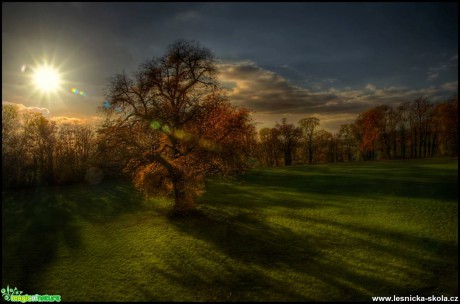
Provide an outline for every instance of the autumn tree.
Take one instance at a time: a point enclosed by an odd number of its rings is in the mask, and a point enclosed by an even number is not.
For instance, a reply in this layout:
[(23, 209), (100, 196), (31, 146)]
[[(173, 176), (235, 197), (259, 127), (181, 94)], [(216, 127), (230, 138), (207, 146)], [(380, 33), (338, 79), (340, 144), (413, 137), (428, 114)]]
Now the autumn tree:
[(437, 116), (437, 122), (436, 127), (439, 128), (439, 141), (442, 148), (441, 153), (445, 155), (458, 156), (458, 96), (454, 96), (454, 97), (441, 103), (437, 105), (435, 109)]
[(260, 147), (260, 153), (265, 164), (269, 166), (277, 166), (278, 162), (279, 146), (277, 139), (277, 133), (276, 129), (272, 128), (263, 128), (259, 131)]
[(375, 159), (375, 145), (376, 141), (379, 137), (379, 133), (380, 129), (378, 122), (380, 118), (380, 112), (373, 108), (360, 113), (355, 121), (352, 125), (352, 131), (354, 136), (359, 144), (357, 147), (362, 156), (364, 160), (370, 160)]
[(58, 184), (82, 181), (87, 171), (91, 166), (91, 164), (95, 142), (94, 133), (91, 126), (77, 123), (58, 122), (56, 136), (57, 143), (55, 148), (56, 170), (56, 180)]
[(331, 142), (331, 162), (343, 162), (343, 153), (344, 147), (343, 142), (340, 137), (338, 132), (333, 134)]
[(212, 174), (228, 174), (246, 170), (247, 143), (252, 141), (256, 131), (249, 118), (248, 110), (231, 105), (220, 88), (217, 78), (216, 60), (211, 52), (197, 43), (180, 40), (170, 45), (165, 55), (159, 58), (154, 58), (143, 63), (131, 78), (124, 73), (115, 75), (110, 83), (107, 95), (107, 105), (105, 110), (109, 116), (103, 128), (99, 131), (100, 145), (100, 152), (117, 159), (123, 163), (123, 168), (133, 176), (135, 184), (147, 193), (174, 193), (174, 211), (179, 214), (189, 213), (196, 208), (196, 198), (203, 188), (205, 176)]
[(314, 144), (313, 148), (315, 157), (313, 162), (332, 162), (334, 158), (333, 139), (333, 135), (329, 132), (325, 130), (322, 129), (315, 131), (313, 140)]
[(426, 98), (416, 98), (411, 104), (411, 110), (413, 114), (415, 122), (415, 131), (418, 136), (417, 140), (418, 144), (416, 152), (418, 157), (421, 157), (426, 155), (426, 150), (427, 128), (429, 112), (431, 105)]
[(299, 122), (300, 128), (301, 128), (304, 135), (305, 135), (308, 152), (309, 158), (309, 164), (311, 164), (313, 159), (313, 140), (315, 128), (320, 124), (320, 120), (318, 118), (314, 117), (310, 117), (302, 119)]
[(83, 181), (86, 172), (91, 165), (94, 149), (94, 133), (89, 125), (79, 124), (69, 124), (61, 121), (48, 118), (39, 113), (12, 104), (2, 105), (2, 162), (3, 184), (5, 188), (46, 185), (65, 184)]
[(405, 159), (407, 155), (407, 147), (408, 139), (411, 133), (408, 134), (408, 129), (410, 132), (409, 117), (410, 117), (409, 110), (409, 103), (406, 102), (399, 105), (396, 110), (397, 114), (396, 113), (397, 119), (397, 126), (399, 142), (400, 147), (399, 152), (401, 159)]
[(55, 162), (56, 132), (56, 123), (49, 120), (40, 113), (32, 112), (24, 114), (24, 135), (26, 139), (28, 153), (31, 155), (32, 161), (31, 167), (33, 171), (33, 177), (35, 183), (42, 184), (53, 185), (55, 181), (55, 173), (54, 166)]
[(391, 138), (392, 134), (391, 126), (390, 126), (393, 114), (392, 113), (392, 108), (387, 105), (381, 105), (374, 108), (375, 115), (374, 116), (374, 122), (377, 127), (379, 131), (379, 135), (378, 135), (380, 143), (380, 158), (386, 157), (387, 159), (391, 159), (391, 148), (392, 142)]
[(298, 144), (301, 137), (301, 129), (297, 127), (292, 124), (288, 124), (286, 118), (283, 118), (281, 124), (277, 123), (274, 128), (274, 135), (276, 139), (284, 157), (285, 165), (288, 166), (292, 165), (293, 158), (293, 154), (295, 149)]
[(20, 133), (21, 126), (20, 121), (20, 117), (17, 106), (11, 105), (2, 105), (2, 180), (2, 185), (5, 187), (16, 185), (21, 178), (24, 161), (24, 153), (25, 151), (21, 134)]
[(353, 135), (352, 128), (351, 124), (342, 124), (340, 127), (338, 134), (338, 139), (341, 141), (342, 145), (346, 152), (348, 162), (354, 159), (353, 152), (356, 147), (356, 143), (355, 139)]

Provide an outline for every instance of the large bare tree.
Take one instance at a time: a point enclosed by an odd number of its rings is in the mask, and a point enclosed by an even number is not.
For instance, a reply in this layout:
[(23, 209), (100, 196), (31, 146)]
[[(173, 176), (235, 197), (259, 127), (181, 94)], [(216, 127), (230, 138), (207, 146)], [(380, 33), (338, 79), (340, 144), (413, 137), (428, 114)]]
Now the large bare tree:
[(244, 170), (248, 143), (255, 140), (255, 129), (249, 118), (249, 112), (244, 108), (232, 106), (226, 98), (219, 86), (217, 75), (216, 61), (212, 53), (195, 42), (180, 40), (171, 45), (164, 56), (146, 61), (130, 78), (124, 72), (114, 76), (110, 82), (105, 110), (109, 116), (104, 126), (100, 131), (101, 151), (122, 162), (125, 169), (132, 174), (136, 185), (148, 194), (157, 193), (174, 193), (174, 212), (181, 214), (189, 213), (196, 208), (196, 198), (203, 188), (205, 177), (210, 174), (224, 174)]

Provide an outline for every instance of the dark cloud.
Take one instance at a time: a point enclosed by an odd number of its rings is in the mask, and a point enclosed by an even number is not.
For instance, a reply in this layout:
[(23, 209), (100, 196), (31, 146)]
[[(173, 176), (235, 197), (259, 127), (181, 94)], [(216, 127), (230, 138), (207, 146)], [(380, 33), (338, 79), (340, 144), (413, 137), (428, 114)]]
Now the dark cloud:
[(228, 91), (229, 96), (233, 103), (247, 106), (255, 111), (264, 113), (291, 114), (305, 113), (304, 115), (315, 114), (357, 113), (379, 104), (396, 104), (424, 96), (434, 100), (451, 95), (457, 91), (456, 82), (450, 82), (437, 87), (430, 87), (419, 89), (413, 89), (406, 87), (386, 87), (380, 88), (370, 83), (360, 89), (336, 89), (332, 87), (323, 91), (314, 91), (293, 85), (289, 81), (275, 73), (264, 69), (252, 62), (244, 62), (220, 65), (221, 77), (224, 82), (234, 84)]
[(452, 81), (454, 82), (449, 82), (442, 85), (441, 88), (449, 92), (458, 92), (458, 81)]

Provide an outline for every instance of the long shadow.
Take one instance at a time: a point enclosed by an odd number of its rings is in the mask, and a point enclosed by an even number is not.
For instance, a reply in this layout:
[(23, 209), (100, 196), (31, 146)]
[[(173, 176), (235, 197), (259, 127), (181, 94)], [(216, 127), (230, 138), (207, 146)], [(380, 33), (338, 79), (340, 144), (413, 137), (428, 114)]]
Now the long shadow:
[[(424, 269), (434, 274), (441, 272), (446, 272), (442, 270), (455, 269), (458, 263), (458, 245), (453, 242), (435, 239), (429, 237), (416, 235), (411, 235), (397, 231), (377, 229), (375, 226), (371, 227), (357, 224), (351, 225), (337, 222), (332, 220), (328, 220), (309, 217), (304, 215), (300, 216), (292, 212), (288, 217), (297, 219), (312, 225), (317, 225), (332, 226), (340, 230), (352, 232), (359, 237), (358, 242), (365, 246), (370, 245), (375, 249), (382, 253), (394, 256), (401, 259), (407, 259), (410, 255), (410, 263), (415, 267), (422, 265)], [(365, 236), (371, 236), (371, 238), (363, 240)], [(416, 255), (415, 252), (419, 253), (423, 252), (423, 255)], [(393, 246), (384, 245), (392, 242)], [(396, 244), (400, 248), (394, 248)]]
[[(361, 238), (352, 245), (337, 244), (337, 249), (342, 250), (345, 256), (354, 250), (353, 246), (358, 246), (370, 256), (364, 256), (364, 263), (358, 263), (360, 256), (346, 262), (324, 254), (320, 250), (324, 241), (321, 237), (314, 234), (296, 233), (288, 229), (267, 224), (263, 218), (257, 218), (242, 212), (238, 214), (226, 213), (214, 208), (203, 206), (199, 217), (185, 219), (171, 219), (171, 223), (182, 232), (211, 244), (226, 256), (246, 267), (237, 266), (228, 261), (214, 261), (227, 269), (231, 276), (213, 277), (212, 282), (218, 286), (214, 299), (233, 301), (264, 301), (276, 299), (283, 301), (319, 301), (317, 296), (306, 294), (306, 290), (310, 289), (307, 282), (300, 282), (293, 286), (291, 282), (284, 282), (274, 276), (267, 275), (267, 272), (280, 270), (294, 273), (311, 281), (321, 282), (330, 289), (330, 294), (325, 293), (323, 300), (332, 301), (369, 301), (371, 296), (388, 295), (404, 295), (415, 294), (428, 296), (437, 291), (454, 294), (459, 291), (451, 287), (439, 286), (438, 279), (444, 275), (453, 275), (459, 246), (445, 242), (424, 237), (418, 237), (382, 229), (362, 227), (354, 225), (339, 224), (333, 221), (302, 218), (306, 226), (318, 224), (334, 225), (342, 230), (368, 236), (372, 238)], [(208, 269), (197, 267), (180, 267), (176, 269), (173, 264), (169, 270), (151, 269), (191, 290), (198, 286), (209, 285)], [(406, 286), (402, 285), (400, 279), (391, 278), (382, 273), (364, 272), (359, 268), (364, 266), (377, 266), (390, 272), (395, 271), (415, 281)], [(402, 267), (387, 265), (382, 256), (401, 261), (406, 265)], [(392, 248), (392, 244), (402, 244), (400, 248)], [(414, 256), (414, 250), (420, 254)], [(246, 298), (252, 294), (255, 298)], [(427, 276), (420, 279), (420, 274)], [(411, 269), (404, 268), (409, 264)]]
[[(318, 301), (320, 297), (301, 292), (310, 288), (300, 283), (295, 286), (277, 279), (266, 272), (282, 270), (299, 274), (311, 281), (320, 281), (332, 291), (329, 295), (326, 291), (323, 300), (336, 301), (369, 301), (371, 296), (415, 294), (429, 296), (433, 294), (458, 294), (458, 244), (429, 237), (392, 230), (382, 227), (340, 223), (332, 219), (314, 218), (295, 212), (299, 209), (342, 208), (340, 205), (306, 199), (307, 194), (313, 197), (370, 198), (380, 199), (388, 195), (411, 198), (433, 199), (452, 202), (457, 200), (457, 177), (452, 170), (436, 168), (432, 170), (416, 166), (400, 169), (395, 163), (392, 172), (389, 167), (377, 170), (373, 167), (334, 171), (331, 167), (315, 168), (310, 173), (308, 168), (292, 168), (277, 170), (260, 170), (238, 179), (232, 183), (214, 182), (202, 199), (202, 217), (183, 220), (172, 219), (171, 223), (181, 231), (211, 244), (230, 259), (246, 266), (245, 268), (237, 267), (225, 261), (213, 261), (228, 269), (229, 276), (211, 278), (220, 285), (211, 299), (239, 301), (250, 300)], [(340, 233), (329, 239), (340, 243), (329, 245), (344, 255), (324, 254), (325, 240), (314, 232), (296, 233), (288, 229), (270, 224), (265, 220), (265, 209), (271, 206), (284, 207), (290, 220), (296, 220), (306, 227), (331, 227)], [(172, 265), (168, 272), (161, 268), (153, 270), (191, 290), (209, 283), (206, 266), (184, 267), (177, 269)], [(388, 273), (377, 273), (375, 269)], [(343, 241), (339, 234), (344, 233)]]
[(23, 191), (17, 191), (3, 192), (2, 198), (2, 280), (11, 286), (16, 286), (29, 293), (35, 292), (40, 293), (35, 287), (43, 271), (59, 257), (58, 248), (65, 246), (75, 253), (81, 244), (80, 227), (80, 221), (102, 221), (113, 220), (116, 216), (126, 212), (131, 212), (139, 208), (142, 200), (136, 196), (131, 187), (110, 182), (95, 186), (83, 185), (68, 187), (40, 188)]
[[(274, 229), (244, 212), (233, 214), (217, 209), (201, 208), (201, 212), (196, 216), (188, 218), (170, 218), (170, 223), (183, 232), (191, 235), (195, 238), (211, 243), (228, 258), (237, 260), (248, 267), (242, 268), (235, 267), (231, 260), (217, 261), (226, 270), (217, 273), (212, 269), (205, 269), (188, 265), (186, 267), (170, 266), (168, 271), (152, 267), (151, 272), (158, 273), (190, 290), (204, 287), (213, 292), (204, 301), (247, 301), (264, 299), (281, 301), (286, 300), (308, 301), (313, 299), (288, 286), (278, 279), (270, 277), (251, 266), (261, 266), (269, 268), (285, 267), (286, 261), (299, 266), (305, 263), (312, 263), (317, 254), (310, 245), (300, 239), (288, 229)], [(246, 298), (248, 294), (253, 294), (255, 299)]]

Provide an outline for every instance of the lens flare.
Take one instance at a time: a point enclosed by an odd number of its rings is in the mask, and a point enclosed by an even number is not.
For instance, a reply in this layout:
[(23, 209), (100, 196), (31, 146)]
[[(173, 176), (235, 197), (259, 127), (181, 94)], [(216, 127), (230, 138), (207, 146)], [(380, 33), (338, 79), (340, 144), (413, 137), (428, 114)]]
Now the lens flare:
[(170, 129), (167, 125), (163, 125), (161, 128), (161, 129), (164, 133), (169, 134), (171, 133)]
[(183, 139), (183, 140), (187, 141), (191, 140), (192, 137), (190, 133), (183, 131), (185, 130), (180, 129), (175, 131), (174, 130), (173, 136), (179, 139)]
[(156, 130), (160, 129), (161, 128), (161, 124), (157, 121), (155, 121), (155, 120), (151, 122), (150, 127)]
[(71, 90), (70, 90), (73, 94), (81, 96), (85, 96), (84, 97), (88, 95), (86, 93), (82, 91), (77, 88), (71, 88)]
[[(189, 133), (181, 129), (172, 131), (166, 124), (162, 125), (159, 121), (154, 120), (150, 123), (150, 127), (155, 130), (158, 130), (166, 134), (172, 134), (176, 138), (181, 140), (188, 141), (192, 140), (192, 135)], [(197, 137), (197, 144), (202, 148), (208, 151), (220, 152), (222, 148), (220, 144), (214, 142), (214, 141), (202, 138), (198, 139)]]
[[(109, 101), (105, 100), (102, 104), (103, 108), (108, 109), (112, 108), (112, 104)], [(117, 106), (114, 110), (119, 113), (122, 112), (122, 108), (119, 106)]]
[(220, 146), (212, 141), (205, 139), (200, 139), (198, 143), (200, 147), (204, 148), (205, 150), (212, 151), (220, 151)]
[(174, 136), (179, 139), (183, 139), (186, 135), (186, 133), (182, 130), (176, 130), (178, 131), (174, 132)]

